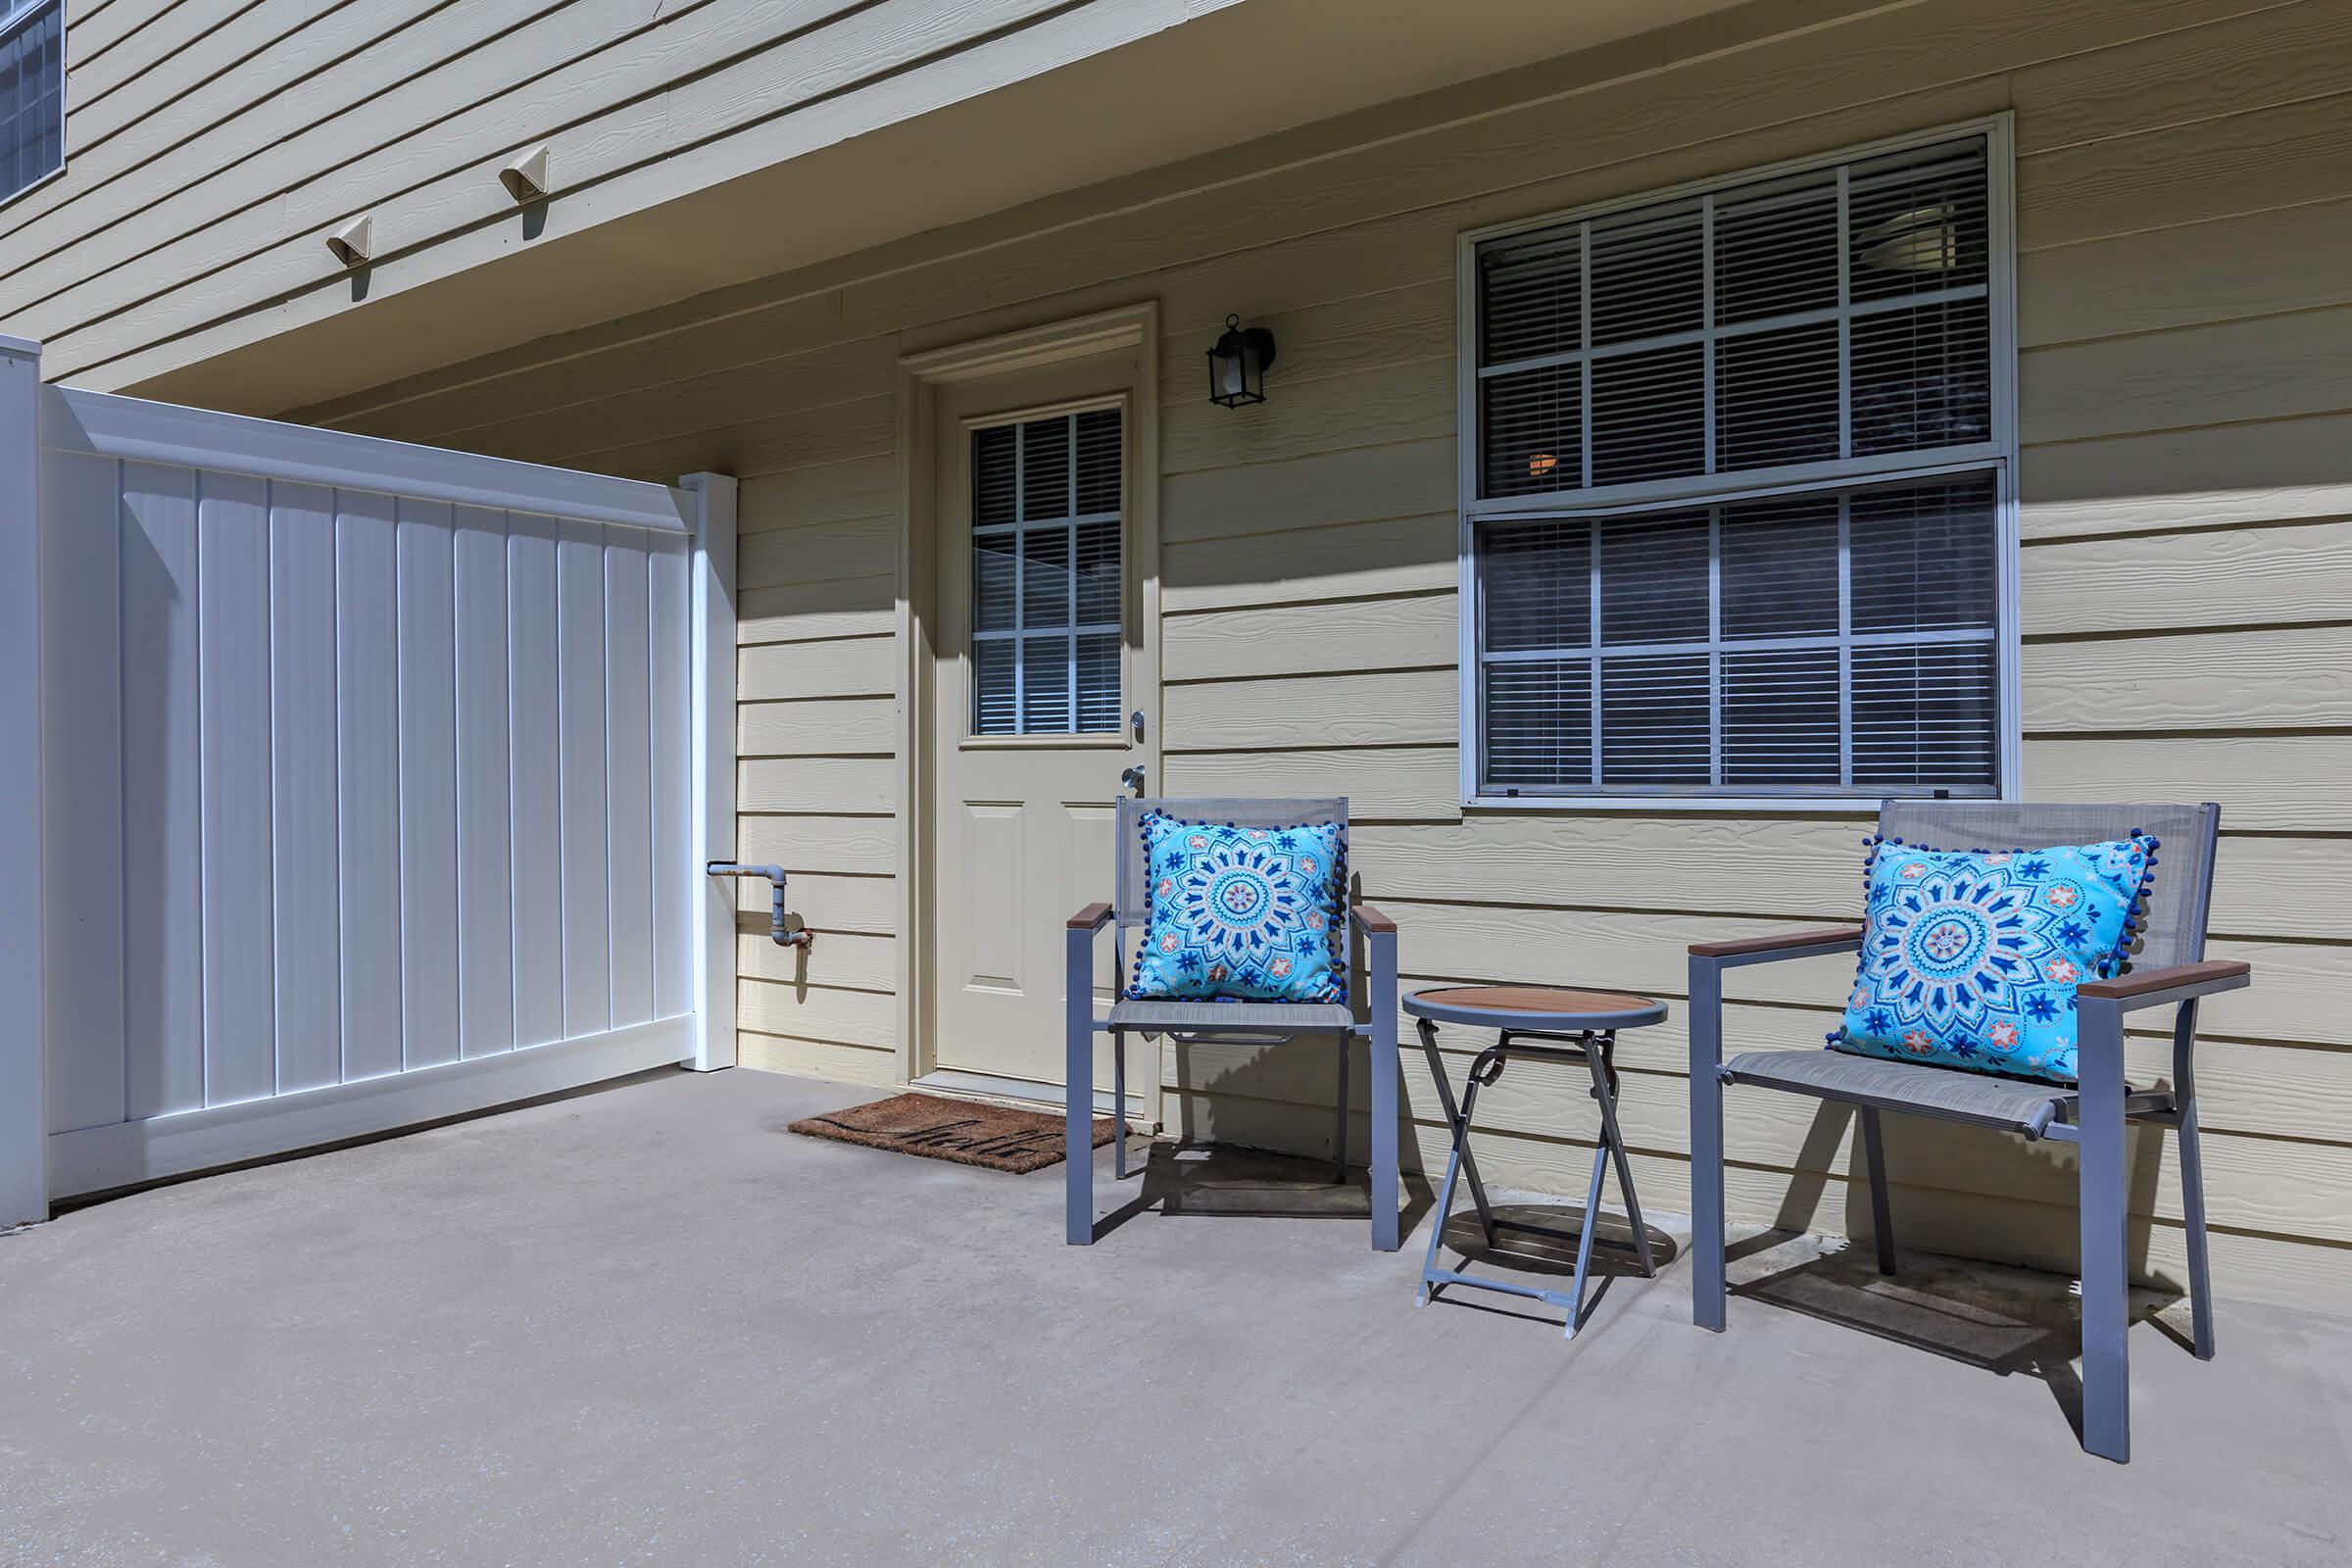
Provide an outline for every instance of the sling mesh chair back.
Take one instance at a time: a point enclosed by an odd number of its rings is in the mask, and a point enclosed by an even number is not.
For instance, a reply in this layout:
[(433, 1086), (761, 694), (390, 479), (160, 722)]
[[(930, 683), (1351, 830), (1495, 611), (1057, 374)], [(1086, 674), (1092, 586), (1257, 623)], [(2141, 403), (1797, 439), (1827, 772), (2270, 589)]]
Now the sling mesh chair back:
[[(1269, 1044), (1304, 1037), (1334, 1037), (1337, 1058), (1335, 1180), (1347, 1180), (1349, 1049), (1353, 1038), (1366, 1038), (1372, 1046), (1372, 1244), (1385, 1251), (1397, 1247), (1396, 1127), (1396, 928), (1367, 905), (1349, 904), (1350, 924), (1365, 933), (1367, 952), (1360, 987), (1351, 980), (1348, 1002), (1319, 1003), (1138, 1000), (1119, 995), (1104, 1015), (1096, 1015), (1093, 998), (1094, 943), (1103, 926), (1112, 927), (1114, 953), (1123, 961), (1149, 922), (1153, 887), (1143, 830), (1145, 817), (1155, 809), (1179, 820), (1248, 828), (1327, 825), (1348, 828), (1346, 798), (1121, 798), (1117, 802), (1111, 902), (1083, 908), (1067, 922), (1067, 1077), (1069, 1130), (1066, 1239), (1075, 1246), (1092, 1242), (1092, 1037), (1106, 1032), (1113, 1042), (1114, 1173), (1126, 1176), (1125, 1042), (1127, 1035)], [(1358, 1023), (1352, 1004), (1360, 990), (1370, 1002), (1369, 1020)]]
[[(2218, 805), (2042, 805), (1989, 802), (1895, 801), (1883, 808), (1878, 830), (1886, 839), (1930, 850), (2038, 849), (2120, 840), (2139, 830), (2161, 841), (2141, 929), (2118, 976), (2076, 988), (2078, 1083), (2073, 1086), (1819, 1049), (1746, 1052), (1724, 1060), (1720, 1011), (1725, 969), (1861, 949), (1862, 926), (1817, 928), (1690, 947), (1693, 1218), (1693, 1317), (1699, 1327), (1725, 1328), (1723, 1092), (1727, 1086), (1772, 1089), (1853, 1105), (1860, 1120), (1879, 1267), (1891, 1275), (1895, 1261), (1879, 1118), (1888, 1110), (2080, 1145), (2084, 1445), (2118, 1462), (2129, 1458), (2125, 1138), (2128, 1120), (2173, 1128), (2178, 1135), (2195, 1354), (2212, 1357), (2211, 1302), (2192, 1062), (2197, 1000), (2250, 983), (2249, 965), (2204, 959), (2205, 933), (2218, 837)], [(2169, 1084), (2135, 1089), (2123, 1078), (2123, 1019), (2129, 1010), (2174, 1008), (2174, 1060)]]

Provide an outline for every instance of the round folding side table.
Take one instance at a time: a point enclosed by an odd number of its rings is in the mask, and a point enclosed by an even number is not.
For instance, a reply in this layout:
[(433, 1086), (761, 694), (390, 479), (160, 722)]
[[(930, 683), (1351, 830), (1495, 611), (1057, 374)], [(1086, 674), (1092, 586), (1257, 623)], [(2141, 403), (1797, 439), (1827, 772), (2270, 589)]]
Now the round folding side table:
[[(1543, 1300), (1566, 1309), (1566, 1339), (1578, 1333), (1605, 1170), (1614, 1161), (1640, 1265), (1645, 1278), (1656, 1273), (1616, 1116), (1617, 1073), (1612, 1060), (1616, 1031), (1661, 1023), (1669, 1010), (1658, 1001), (1629, 993), (1515, 985), (1436, 989), (1419, 992), (1403, 1000), (1402, 1009), (1414, 1018), (1451, 1134), (1451, 1152), (1431, 1231), (1417, 1305), (1425, 1305), (1447, 1285), (1462, 1285)], [(1589, 1069), (1601, 1123), (1581, 1229), (1574, 1239), (1562, 1230), (1495, 1217), (1468, 1146), (1471, 1118), (1479, 1091), (1496, 1081), (1508, 1061), (1519, 1058), (1584, 1063)], [(1573, 1284), (1568, 1294), (1439, 1267), (1440, 1248), (1458, 1178), (1466, 1176), (1487, 1244), (1495, 1247), (1503, 1230), (1577, 1241)], [(1437, 1043), (1438, 1023), (1495, 1029), (1497, 1040), (1474, 1058), (1457, 1107)]]

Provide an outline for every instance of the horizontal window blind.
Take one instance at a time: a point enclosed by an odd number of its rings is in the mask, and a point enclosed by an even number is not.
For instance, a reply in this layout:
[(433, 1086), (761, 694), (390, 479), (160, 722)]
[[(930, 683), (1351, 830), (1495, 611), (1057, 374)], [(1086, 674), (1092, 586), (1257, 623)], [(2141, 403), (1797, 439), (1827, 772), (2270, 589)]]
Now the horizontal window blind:
[(1493, 499), (1772, 470), (1842, 460), (1981, 446), (1992, 439), (1987, 142), (1978, 135), (1636, 207), (1481, 245), (1477, 255), (1478, 496)]
[(63, 0), (36, 0), (35, 4), (14, 7), (0, 0), (0, 200), (18, 193), (62, 167), (64, 130)]
[(1101, 733), (1118, 728), (1123, 582), (1121, 567), (1123, 443), (1119, 409), (1103, 409), (978, 429), (972, 433), (971, 730), (976, 735)]
[(1957, 795), (1993, 794), (1997, 783), (1996, 644), (1997, 494), (1992, 474), (1976, 473), (1929, 482), (1824, 491), (1624, 515), (1493, 524), (1479, 534), (1484, 628), (1479, 667), (1483, 788), (1494, 793), (1878, 793), (1945, 787)]
[(2005, 434), (1994, 422), (1995, 272), (1991, 136), (1970, 134), (1722, 184), (1513, 233), (1475, 247), (1475, 460), (1465, 472), (1474, 550), (1478, 794), (1878, 798), (1889, 794), (1995, 795), (2001, 789)]

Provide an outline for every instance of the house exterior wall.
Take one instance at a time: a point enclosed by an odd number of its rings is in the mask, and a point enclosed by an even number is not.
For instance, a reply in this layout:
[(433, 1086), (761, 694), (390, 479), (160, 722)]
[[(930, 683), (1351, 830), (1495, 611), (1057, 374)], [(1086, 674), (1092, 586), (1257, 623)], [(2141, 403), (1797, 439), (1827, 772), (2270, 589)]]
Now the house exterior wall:
[[(361, 296), (323, 249), (324, 236), (361, 214), (372, 215), (378, 260), (366, 292), (416, 289), (537, 243), (614, 223), (725, 180), (1188, 22), (1235, 0), (67, 0), (67, 167), (64, 176), (0, 207), (0, 320), (44, 345), (45, 374), (112, 390), (347, 310)], [(526, 222), (495, 178), (502, 162), (543, 141), (564, 202)], [(636, 270), (674, 272), (673, 298), (717, 282), (692, 251), (664, 264), (637, 250)]]
[[(1470, 0), (1478, 24), (1427, 28), (1421, 0), (1349, 0), (1350, 28), (1334, 31), (1327, 0), (66, 0), (65, 169), (41, 186), (0, 200), (0, 324), (43, 344), (47, 378), (248, 414), (319, 401), (1277, 130), (1732, 4), (1732, 0)], [(534, 145), (547, 148), (549, 201), (517, 207), (497, 174)], [(373, 225), (370, 261), (348, 270), (324, 241), (363, 214)], [(1073, 127), (1065, 105), (1088, 91), (1120, 111)], [(1421, 32), (1408, 51), (1383, 45), (1399, 26)], [(1203, 99), (1170, 83), (1219, 82)]]
[[(1348, 794), (1363, 891), (1399, 918), (1408, 987), (1463, 979), (1560, 979), (1642, 989), (1680, 1004), (1686, 942), (1855, 914), (1863, 815), (1463, 810), (1457, 784), (1455, 238), (1462, 230), (2002, 111), (2015, 113), (2022, 518), (2024, 794), (2035, 799), (2212, 799), (2225, 804), (2212, 955), (2252, 961), (2256, 986), (2208, 1004), (2200, 1074), (2217, 1277), (2228, 1294), (2341, 1303), (2352, 1272), (2352, 7), (2343, 0), (2003, 0), (1851, 9), (1776, 0), (1040, 203), (833, 267), (543, 344), (532, 352), (307, 412), (354, 428), (650, 477), (709, 467), (741, 475), (741, 855), (791, 866), (795, 904), (823, 937), (808, 957), (744, 937), (740, 1004), (744, 1062), (882, 1086), (906, 1075), (899, 865), (902, 730), (895, 367), (900, 356), (1140, 300), (1160, 302), (1163, 779), (1168, 793)], [(1909, 1244), (2068, 1267), (2076, 1218), (2069, 1152), (1899, 1117), (1887, 1130), (1898, 1227)], [(1731, 1206), (1742, 1218), (1863, 1230), (1868, 1202), (1846, 1184), (1851, 1127), (1789, 1096), (1731, 1097)], [(1328, 1135), (1327, 1061), (1204, 1047), (1163, 1062), (1167, 1119), (1203, 1134), (1311, 1151)], [(1491, 1181), (1578, 1192), (1592, 1134), (1586, 1099), (1530, 1071), (1489, 1091)], [(1681, 1016), (1627, 1041), (1624, 1119), (1644, 1200), (1667, 1209), (1689, 1200)], [(1736, 1048), (1818, 1043), (1851, 971), (1831, 958), (1742, 972), (1727, 1021)], [(1230, 311), (1278, 334), (1268, 404), (1237, 415), (1200, 396), (1200, 353)], [(2171, 1142), (2135, 1133), (2135, 1263), (2180, 1279), (2179, 1186)], [(1406, 1073), (1422, 1158), (1440, 1149), (1433, 1094), (1417, 1067)], [(2134, 1036), (2134, 1073), (2165, 1072), (2165, 1041)]]

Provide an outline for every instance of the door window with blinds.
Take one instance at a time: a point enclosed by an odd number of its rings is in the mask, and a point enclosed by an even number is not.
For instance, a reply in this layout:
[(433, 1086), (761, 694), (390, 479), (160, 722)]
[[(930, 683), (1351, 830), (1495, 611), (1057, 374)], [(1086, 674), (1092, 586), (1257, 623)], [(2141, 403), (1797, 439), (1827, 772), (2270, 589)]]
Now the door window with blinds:
[(1123, 432), (1120, 408), (1111, 407), (986, 426), (971, 430), (971, 733), (978, 736), (1089, 734), (1116, 732), (1121, 711)]
[(0, 0), (0, 203), (58, 172), (64, 162), (64, 0)]
[(2008, 355), (2008, 245), (1995, 128), (1716, 184), (1472, 240), (1464, 415), (1476, 422), (1464, 499), (1476, 669), (1466, 684), (1479, 798), (1994, 796), (2001, 790), (2011, 684)]

